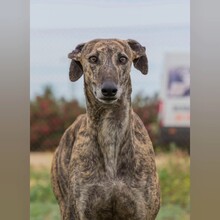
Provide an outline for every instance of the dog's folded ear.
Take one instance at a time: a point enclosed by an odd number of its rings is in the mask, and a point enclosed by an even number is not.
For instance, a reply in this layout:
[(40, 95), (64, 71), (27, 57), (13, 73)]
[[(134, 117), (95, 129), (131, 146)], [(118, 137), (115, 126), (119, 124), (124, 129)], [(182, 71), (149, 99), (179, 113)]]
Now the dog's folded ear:
[(133, 61), (134, 67), (140, 71), (144, 74), (146, 75), (148, 72), (148, 60), (146, 54), (146, 48), (141, 45), (141, 44), (134, 40), (130, 39), (128, 39), (127, 42), (132, 50), (134, 55)]
[(69, 73), (69, 77), (71, 81), (77, 81), (83, 74), (83, 69), (81, 64), (79, 60), (80, 60), (81, 52), (85, 44), (84, 42), (83, 44), (79, 44), (72, 52), (68, 54), (68, 58), (72, 59), (70, 66)]

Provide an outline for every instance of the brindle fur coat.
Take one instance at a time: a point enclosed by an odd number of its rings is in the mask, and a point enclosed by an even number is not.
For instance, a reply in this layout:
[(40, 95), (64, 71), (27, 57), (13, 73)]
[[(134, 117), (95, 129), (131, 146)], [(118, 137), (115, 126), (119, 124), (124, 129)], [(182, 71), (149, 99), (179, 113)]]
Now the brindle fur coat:
[[(158, 179), (156, 171), (154, 152), (150, 138), (141, 120), (133, 111), (131, 105), (131, 84), (130, 73), (132, 62), (136, 68), (144, 74), (148, 73), (148, 65), (147, 58), (144, 47), (134, 40), (102, 39), (96, 39), (79, 45), (69, 54), (69, 58), (72, 59), (70, 67), (70, 81), (77, 81), (84, 73), (84, 85), (87, 109), (87, 113), (78, 117), (76, 121), (66, 130), (54, 155), (52, 166), (52, 184), (54, 193), (59, 203), (61, 214), (63, 220), (154, 220), (159, 210), (160, 204), (160, 192)], [(105, 82), (108, 82), (115, 87), (113, 98), (109, 99), (105, 97), (102, 89)]]

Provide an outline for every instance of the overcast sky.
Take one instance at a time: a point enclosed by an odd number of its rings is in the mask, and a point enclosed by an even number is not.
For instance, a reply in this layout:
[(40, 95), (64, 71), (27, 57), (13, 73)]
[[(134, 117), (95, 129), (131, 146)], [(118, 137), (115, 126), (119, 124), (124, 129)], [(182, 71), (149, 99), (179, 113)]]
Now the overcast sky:
[(91, 27), (117, 27), (124, 26), (147, 25), (153, 26), (158, 25), (189, 25), (190, 19), (190, 13), (189, 0), (123, 0), (119, 1), (113, 0), (110, 1), (104, 0), (31, 0), (31, 28), (35, 29), (60, 28)]

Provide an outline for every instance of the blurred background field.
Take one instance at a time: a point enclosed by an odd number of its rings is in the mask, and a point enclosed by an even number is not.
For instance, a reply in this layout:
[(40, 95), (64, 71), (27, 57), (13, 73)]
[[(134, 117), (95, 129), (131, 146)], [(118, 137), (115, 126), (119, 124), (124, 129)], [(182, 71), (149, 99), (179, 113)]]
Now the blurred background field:
[[(156, 162), (160, 180), (162, 199), (162, 203), (160, 211), (156, 220), (186, 220), (190, 219), (190, 199), (189, 195), (190, 187), (190, 164), (189, 155), (173, 146), (165, 152), (156, 152)], [(40, 152), (33, 152), (30, 156), (30, 220), (60, 220), (59, 212), (59, 208), (52, 192), (50, 181), (50, 169), (52, 156), (51, 152), (44, 153)]]

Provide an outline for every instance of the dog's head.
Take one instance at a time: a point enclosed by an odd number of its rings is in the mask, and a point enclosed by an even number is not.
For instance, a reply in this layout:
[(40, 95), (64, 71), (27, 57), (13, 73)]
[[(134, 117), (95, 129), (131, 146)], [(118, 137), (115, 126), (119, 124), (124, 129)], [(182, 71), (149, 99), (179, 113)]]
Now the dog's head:
[(144, 74), (147, 74), (148, 70), (148, 62), (144, 47), (141, 44), (134, 40), (103, 39), (96, 39), (79, 45), (67, 56), (72, 60), (71, 62), (69, 76), (71, 81), (75, 81), (79, 79), (84, 73), (84, 77), (86, 88), (90, 90), (96, 99), (101, 102), (107, 104), (116, 102), (121, 96), (128, 86), (128, 83), (130, 83), (130, 71), (132, 63), (133, 62), (135, 68), (139, 70)]

